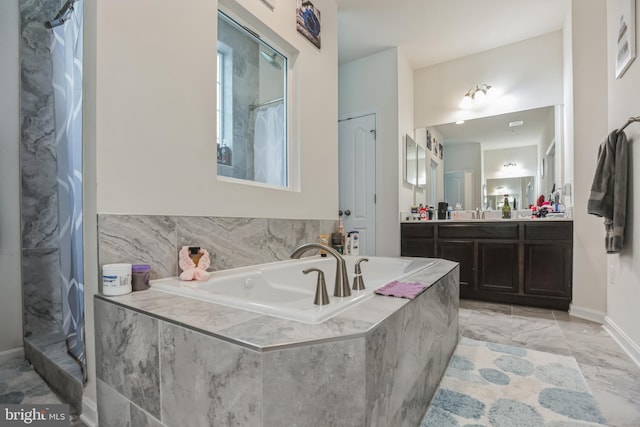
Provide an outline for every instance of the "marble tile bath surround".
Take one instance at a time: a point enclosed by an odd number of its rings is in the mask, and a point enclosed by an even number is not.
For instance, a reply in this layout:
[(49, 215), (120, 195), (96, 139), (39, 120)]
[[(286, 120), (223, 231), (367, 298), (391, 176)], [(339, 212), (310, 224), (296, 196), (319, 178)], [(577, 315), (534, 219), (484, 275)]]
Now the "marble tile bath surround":
[(288, 259), (295, 248), (304, 243), (317, 241), (320, 233), (329, 233), (335, 230), (337, 223), (331, 220), (314, 220), (214, 217), (179, 216), (123, 215), (102, 214), (98, 216), (99, 265), (122, 262), (151, 264), (152, 268), (151, 278), (155, 279), (179, 275), (178, 260), (178, 253), (181, 247), (185, 245), (201, 247), (208, 250), (211, 260), (210, 270), (222, 270)]
[(418, 426), (458, 340), (459, 270), (455, 263), (440, 259), (435, 265), (410, 278), (431, 286), (413, 301), (376, 295), (320, 324), (312, 325), (294, 322), (164, 293), (152, 289), (117, 297), (97, 296), (95, 300), (99, 422), (101, 426), (145, 425), (175, 427), (187, 425), (266, 426), (317, 426), (319, 421), (326, 425), (355, 426)]

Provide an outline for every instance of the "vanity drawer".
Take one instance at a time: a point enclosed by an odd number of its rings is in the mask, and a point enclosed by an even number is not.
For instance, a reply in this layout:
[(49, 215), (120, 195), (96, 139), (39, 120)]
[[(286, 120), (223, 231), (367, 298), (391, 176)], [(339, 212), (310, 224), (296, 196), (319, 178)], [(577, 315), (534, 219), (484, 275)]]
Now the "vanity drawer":
[(438, 238), (455, 239), (519, 239), (518, 231), (520, 226), (516, 223), (493, 223), (475, 224), (466, 222), (458, 224), (443, 224), (439, 225), (438, 234)]
[(573, 223), (568, 221), (564, 222), (552, 222), (528, 223), (524, 224), (525, 230), (525, 240), (549, 240), (553, 241), (558, 240), (572, 240), (573, 236)]
[(407, 224), (405, 223), (401, 224), (401, 238), (414, 238), (418, 237), (427, 238), (434, 238), (434, 225), (430, 223), (423, 222), (418, 224)]

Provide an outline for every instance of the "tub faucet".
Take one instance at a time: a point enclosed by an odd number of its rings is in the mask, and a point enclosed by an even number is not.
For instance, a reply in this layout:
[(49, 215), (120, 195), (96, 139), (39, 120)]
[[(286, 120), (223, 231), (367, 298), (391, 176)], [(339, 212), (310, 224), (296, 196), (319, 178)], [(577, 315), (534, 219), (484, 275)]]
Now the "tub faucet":
[(355, 274), (353, 282), (353, 290), (364, 290), (365, 288), (360, 265), (363, 262), (369, 262), (368, 258), (361, 258), (356, 262), (355, 267)]
[(290, 258), (295, 259), (299, 259), (302, 254), (312, 249), (321, 249), (326, 251), (327, 253), (335, 258), (337, 262), (336, 269), (334, 292), (334, 296), (339, 297), (346, 297), (351, 295), (345, 260), (335, 249), (325, 245), (317, 243), (308, 243), (300, 246), (291, 254)]

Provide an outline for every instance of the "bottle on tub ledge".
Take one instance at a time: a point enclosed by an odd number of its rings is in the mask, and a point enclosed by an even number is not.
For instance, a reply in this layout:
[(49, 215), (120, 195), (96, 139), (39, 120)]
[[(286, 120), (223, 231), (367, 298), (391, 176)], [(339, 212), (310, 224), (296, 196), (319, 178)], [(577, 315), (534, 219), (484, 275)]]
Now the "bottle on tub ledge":
[(352, 231), (347, 234), (346, 255), (352, 255), (359, 256), (359, 231)]
[(331, 234), (331, 240), (332, 246), (338, 253), (343, 254), (345, 246), (345, 237), (343, 223), (341, 213), (339, 217), (338, 229)]

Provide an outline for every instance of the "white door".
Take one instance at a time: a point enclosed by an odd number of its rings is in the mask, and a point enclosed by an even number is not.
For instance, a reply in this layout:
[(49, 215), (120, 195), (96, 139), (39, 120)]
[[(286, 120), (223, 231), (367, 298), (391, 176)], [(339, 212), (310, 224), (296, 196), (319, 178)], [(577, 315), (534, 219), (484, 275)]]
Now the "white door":
[(455, 171), (453, 172), (445, 172), (444, 177), (444, 198), (449, 206), (455, 207), (456, 203), (462, 203), (464, 196), (464, 176), (462, 171)]
[(343, 120), (339, 122), (339, 208), (343, 213), (343, 218), (345, 233), (352, 231), (359, 231), (360, 255), (376, 255), (376, 194), (375, 190), (376, 174), (376, 125), (375, 114), (365, 116)]
[(473, 171), (451, 171), (444, 174), (444, 191), (445, 201), (448, 202), (449, 206), (455, 207), (457, 203), (461, 203), (463, 210), (475, 210), (473, 196)]

